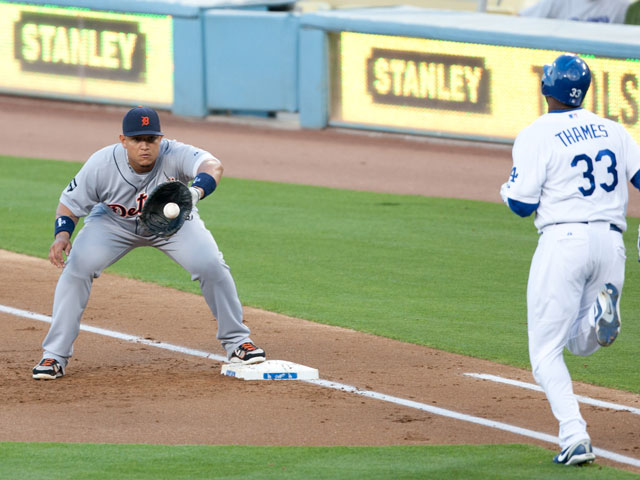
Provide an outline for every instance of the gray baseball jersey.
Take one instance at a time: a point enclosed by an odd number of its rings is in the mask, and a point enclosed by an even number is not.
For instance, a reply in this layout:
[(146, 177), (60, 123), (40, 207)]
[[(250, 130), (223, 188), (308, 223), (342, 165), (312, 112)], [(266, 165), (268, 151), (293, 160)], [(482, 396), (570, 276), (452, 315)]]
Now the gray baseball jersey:
[(213, 157), (209, 152), (172, 140), (162, 139), (157, 159), (152, 171), (139, 175), (129, 165), (126, 151), (120, 143), (103, 148), (91, 156), (61, 195), (60, 200), (75, 216), (86, 217), (83, 227), (77, 235), (55, 291), (51, 327), (43, 343), (44, 358), (55, 358), (65, 367), (73, 352), (73, 344), (79, 332), (81, 318), (89, 298), (92, 282), (105, 269), (136, 247), (151, 246), (161, 250), (190, 273), (192, 280), (198, 280), (205, 300), (218, 322), (217, 337), (230, 358), (234, 349), (245, 342), (250, 341), (248, 328), (243, 324), (242, 309), (233, 279), (212, 235), (206, 228), (195, 207), (190, 218), (176, 234), (168, 238), (161, 238), (147, 233), (138, 218), (147, 197), (158, 185), (170, 180), (178, 180), (186, 183), (192, 180), (202, 162)]
[(112, 210), (116, 218), (122, 221), (122, 226), (135, 233), (144, 233), (138, 217), (149, 194), (160, 184), (174, 179), (186, 183), (194, 178), (197, 170), (202, 161), (213, 156), (209, 152), (172, 140), (162, 139), (157, 160), (151, 172), (141, 174), (134, 171), (129, 164), (126, 151), (120, 143), (103, 148), (92, 155), (62, 194), (59, 200), (79, 217), (87, 216), (94, 207), (102, 211), (107, 207)]

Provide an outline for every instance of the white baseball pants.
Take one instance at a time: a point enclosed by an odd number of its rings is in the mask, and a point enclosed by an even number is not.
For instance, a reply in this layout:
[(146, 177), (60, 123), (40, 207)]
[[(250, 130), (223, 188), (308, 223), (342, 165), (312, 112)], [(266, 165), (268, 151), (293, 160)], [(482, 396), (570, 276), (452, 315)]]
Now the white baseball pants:
[(584, 356), (591, 355), (600, 348), (595, 336), (593, 307), (598, 293), (606, 283), (613, 283), (621, 293), (624, 280), (625, 266), (625, 249), (621, 232), (610, 230), (610, 224), (605, 222), (588, 223), (577, 223), (557, 224), (544, 228), (532, 260), (527, 291), (529, 353), (534, 378), (544, 391), (559, 425), (560, 446), (564, 448), (578, 441), (589, 438), (572, 386), (570, 375), (564, 361), (563, 350), (566, 346), (572, 354)]

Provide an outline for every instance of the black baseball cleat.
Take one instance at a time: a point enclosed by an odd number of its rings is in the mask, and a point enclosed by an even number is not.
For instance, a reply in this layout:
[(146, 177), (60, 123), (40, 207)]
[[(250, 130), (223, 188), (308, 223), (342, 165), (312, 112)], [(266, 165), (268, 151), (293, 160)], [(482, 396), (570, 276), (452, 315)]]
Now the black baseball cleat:
[(553, 462), (566, 465), (579, 465), (585, 463), (594, 461), (596, 457), (593, 451), (591, 443), (589, 440), (582, 440), (562, 450), (559, 454), (554, 457)]
[(601, 346), (608, 346), (612, 344), (619, 334), (621, 324), (619, 308), (619, 291), (613, 284), (607, 283), (604, 288), (598, 295), (596, 304), (595, 327), (596, 339)]
[(265, 352), (254, 344), (250, 342), (245, 342), (235, 349), (229, 360), (232, 363), (252, 364), (257, 363), (264, 362), (266, 358)]
[(64, 376), (64, 369), (60, 363), (55, 359), (50, 358), (46, 358), (41, 360), (39, 364), (34, 367), (33, 372), (33, 378), (37, 380), (41, 379), (48, 380), (52, 380)]

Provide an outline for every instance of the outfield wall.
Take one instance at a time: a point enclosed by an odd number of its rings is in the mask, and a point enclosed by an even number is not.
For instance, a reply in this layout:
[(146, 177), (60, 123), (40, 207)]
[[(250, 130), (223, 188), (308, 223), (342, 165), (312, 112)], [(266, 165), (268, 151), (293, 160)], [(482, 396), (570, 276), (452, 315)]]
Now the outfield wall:
[(342, 127), (507, 142), (545, 110), (538, 88), (543, 65), (567, 50), (585, 55), (593, 71), (593, 83), (584, 105), (599, 114), (623, 123), (640, 142), (640, 27), (525, 18), (488, 13), (404, 7), (350, 9), (297, 12), (295, 0), (208, 0), (109, 2), (82, 0), (49, 2), (38, 0), (28, 2), (0, 1), (0, 21), (5, 32), (11, 32), (0, 45), (0, 93), (126, 105), (144, 104), (187, 116), (200, 117), (215, 113), (274, 115), (278, 112), (298, 113), (302, 128)]
[[(206, 116), (211, 109), (227, 106), (212, 104), (207, 96), (215, 98), (210, 86), (224, 77), (239, 89), (245, 85), (231, 77), (235, 72), (217, 63), (230, 57), (237, 58), (243, 49), (236, 42), (220, 37), (215, 21), (206, 20), (207, 13), (223, 8), (230, 15), (250, 10), (257, 15), (274, 10), (274, 16), (282, 17), (281, 11), (290, 10), (294, 0), (204, 0), (158, 1), (34, 0), (26, 2), (0, 0), (0, 26), (3, 32), (13, 32), (0, 39), (1, 93), (103, 103), (128, 105), (141, 103), (187, 116)], [(269, 71), (255, 62), (267, 47), (263, 42), (245, 61), (248, 65), (256, 65), (250, 75), (257, 77)], [(293, 110), (297, 107), (282, 95), (285, 100), (278, 104), (256, 101), (255, 110)], [(296, 50), (279, 52), (271, 65), (296, 63)], [(240, 25), (239, 38), (250, 38), (250, 29), (260, 23), (254, 21), (252, 25)], [(266, 88), (253, 97), (260, 100), (273, 97), (273, 92)], [(296, 85), (286, 84), (280, 88), (296, 91)], [(239, 19), (230, 21), (231, 25), (243, 23)]]
[(640, 27), (525, 18), (472, 12), (446, 12), (404, 7), (399, 8), (317, 12), (301, 17), (301, 70), (301, 125), (310, 128), (320, 128), (326, 125), (509, 142), (525, 126), (545, 111), (539, 88), (543, 65), (552, 61), (558, 54), (569, 51), (585, 55), (593, 71), (593, 83), (584, 105), (599, 114), (621, 122), (640, 140), (639, 106), (640, 102)]

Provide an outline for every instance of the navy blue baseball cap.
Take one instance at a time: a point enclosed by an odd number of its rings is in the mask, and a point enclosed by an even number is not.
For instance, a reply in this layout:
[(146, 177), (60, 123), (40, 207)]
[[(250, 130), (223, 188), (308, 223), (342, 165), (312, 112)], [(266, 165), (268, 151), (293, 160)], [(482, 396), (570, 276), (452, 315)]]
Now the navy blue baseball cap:
[(156, 111), (147, 107), (139, 106), (128, 111), (123, 118), (123, 135), (130, 137), (141, 135), (154, 135), (163, 136), (161, 129), (159, 117)]

